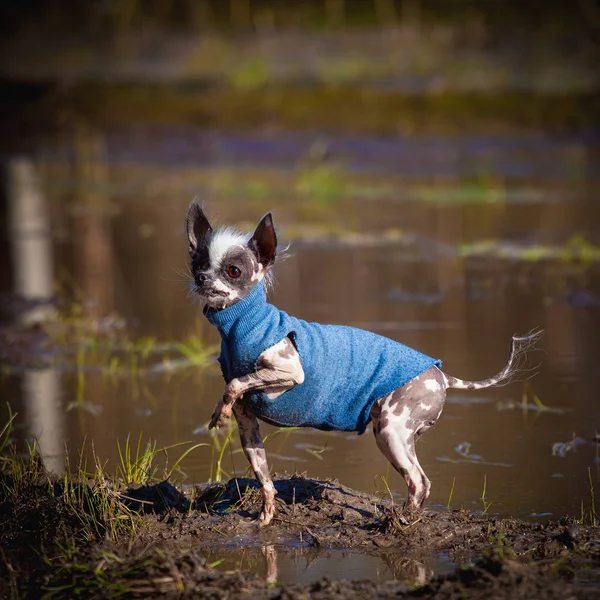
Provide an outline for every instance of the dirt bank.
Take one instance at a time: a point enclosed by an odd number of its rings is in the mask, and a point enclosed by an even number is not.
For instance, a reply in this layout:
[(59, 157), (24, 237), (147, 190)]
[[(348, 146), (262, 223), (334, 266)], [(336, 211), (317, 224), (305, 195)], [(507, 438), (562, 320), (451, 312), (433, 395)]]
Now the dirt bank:
[[(352, 490), (333, 481), (308, 479), (301, 476), (276, 477), (278, 514), (271, 526), (261, 528), (256, 520), (261, 498), (252, 480), (236, 479), (224, 484), (189, 486), (181, 491), (167, 482), (144, 486), (129, 486), (116, 491), (106, 483), (51, 481), (34, 465), (37, 477), (20, 481), (5, 472), (0, 489), (0, 542), (2, 550), (0, 596), (36, 598), (48, 593), (49, 597), (160, 597), (168, 596), (225, 598), (248, 597), (290, 598), (299, 596), (319, 598), (392, 597), (455, 598), (595, 598), (600, 592), (600, 537), (598, 528), (569, 519), (541, 524), (482, 516), (463, 511), (426, 511), (405, 526), (399, 510), (388, 500)], [(382, 582), (321, 580), (308, 585), (278, 585), (276, 548), (348, 549), (371, 555), (385, 555), (386, 563), (399, 566), (405, 580)], [(233, 547), (261, 548), (266, 564), (267, 581), (250, 574), (216, 571), (202, 555)], [(444, 553), (453, 564), (469, 565), (437, 578), (428, 567), (434, 556)], [(407, 579), (407, 564), (416, 574)]]

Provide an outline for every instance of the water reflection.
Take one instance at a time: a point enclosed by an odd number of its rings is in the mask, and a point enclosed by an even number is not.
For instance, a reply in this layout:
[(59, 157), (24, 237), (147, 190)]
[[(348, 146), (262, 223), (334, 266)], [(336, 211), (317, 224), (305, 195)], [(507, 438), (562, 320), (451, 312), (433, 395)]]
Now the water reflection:
[(64, 442), (65, 436), (65, 415), (60, 400), (61, 377), (59, 373), (50, 369), (46, 369), (38, 371), (29, 371), (24, 373), (22, 377), (22, 395), (26, 418), (26, 435), (28, 439), (37, 441), (38, 447), (45, 464), (50, 471), (60, 475), (64, 472), (65, 454)]
[[(589, 444), (553, 457), (551, 445), (578, 435), (589, 440), (598, 426), (596, 405), (599, 377), (594, 358), (600, 350), (598, 307), (592, 302), (573, 302), (573, 298), (600, 298), (599, 264), (576, 257), (537, 260), (532, 257), (460, 254), (477, 240), (499, 239), (521, 248), (538, 241), (559, 246), (577, 232), (593, 241), (594, 224), (600, 217), (600, 207), (593, 200), (593, 183), (571, 177), (565, 185), (550, 189), (553, 202), (544, 202), (549, 180), (526, 182), (536, 201), (511, 202), (525, 183), (503, 180), (504, 201), (488, 203), (443, 201), (444, 190), (454, 193), (461, 185), (457, 166), (454, 180), (436, 179), (433, 199), (423, 199), (423, 182), (398, 181), (397, 173), (378, 171), (377, 179), (389, 192), (369, 200), (352, 193), (317, 203), (296, 193), (294, 170), (256, 165), (235, 167), (241, 156), (226, 165), (210, 165), (209, 155), (199, 170), (167, 160), (158, 137), (154, 146), (148, 142), (147, 156), (131, 151), (124, 163), (124, 137), (98, 141), (93, 133), (78, 167), (66, 169), (49, 149), (44, 168), (44, 191), (53, 211), (69, 222), (64, 236), (54, 242), (58, 270), (71, 272), (77, 286), (99, 316), (113, 311), (124, 317), (132, 340), (151, 336), (160, 341), (181, 341), (190, 336), (209, 345), (218, 341), (177, 270), (185, 269), (186, 253), (182, 223), (190, 196), (199, 192), (222, 223), (254, 222), (266, 208), (275, 208), (283, 240), (302, 237), (291, 249), (292, 257), (279, 266), (273, 301), (285, 311), (306, 319), (364, 326), (443, 359), (445, 370), (460, 377), (477, 379), (495, 373), (504, 362), (511, 335), (538, 326), (547, 330), (540, 373), (531, 383), (545, 406), (564, 408), (565, 413), (517, 410), (497, 410), (497, 406), (522, 407), (523, 386), (516, 384), (468, 397), (452, 393), (439, 424), (420, 444), (419, 457), (434, 485), (430, 504), (444, 507), (455, 479), (452, 505), (478, 508), (484, 477), (493, 512), (516, 515), (576, 513), (589, 493), (588, 466), (596, 482), (595, 447)], [(217, 365), (149, 372), (114, 369), (113, 358), (122, 356), (115, 350), (91, 370), (76, 363), (69, 369), (24, 370), (18, 390), (5, 380), (0, 383), (2, 395), (20, 415), (22, 428), (14, 432), (23, 438), (36, 435), (51, 467), (59, 472), (64, 441), (75, 458), (87, 439), (111, 469), (117, 466), (116, 440), (153, 438), (161, 447), (188, 440), (214, 442), (204, 427), (223, 388)], [(277, 471), (306, 471), (310, 476), (338, 477), (343, 484), (374, 492), (373, 476), (389, 469), (370, 437), (305, 430), (274, 438), (267, 449), (271, 467)], [(215, 455), (208, 447), (191, 452), (182, 465), (188, 480), (206, 480), (215, 471)], [(243, 474), (247, 468), (234, 435), (222, 459), (223, 475)], [(546, 173), (548, 153), (528, 140), (520, 149), (534, 172)], [(466, 439), (486, 461), (463, 460), (453, 450)], [(66, 188), (80, 190), (74, 220), (65, 202)], [(247, 183), (262, 180), (269, 193), (252, 195)], [(499, 145), (496, 155), (499, 177), (509, 152)], [(404, 496), (403, 482), (392, 474), (392, 488)], [(549, 154), (560, 157), (562, 148), (556, 140)], [(356, 160), (369, 163), (359, 144)], [(416, 144), (420, 156), (427, 158), (426, 145)], [(306, 233), (321, 231), (318, 244)], [(223, 185), (225, 171), (236, 186)], [(306, 452), (327, 446), (327, 452)]]
[(320, 580), (325, 577), (329, 579), (348, 578), (350, 573), (353, 580), (368, 580), (379, 582), (394, 580), (403, 581), (410, 585), (416, 585), (430, 580), (434, 574), (443, 574), (451, 571), (456, 566), (444, 556), (434, 556), (431, 562), (427, 564), (412, 559), (404, 554), (391, 551), (383, 552), (375, 556), (342, 550), (322, 550), (311, 548), (290, 548), (268, 545), (261, 548), (250, 547), (242, 549), (221, 550), (204, 555), (208, 563), (223, 571), (237, 570), (254, 572), (270, 583), (309, 583)]

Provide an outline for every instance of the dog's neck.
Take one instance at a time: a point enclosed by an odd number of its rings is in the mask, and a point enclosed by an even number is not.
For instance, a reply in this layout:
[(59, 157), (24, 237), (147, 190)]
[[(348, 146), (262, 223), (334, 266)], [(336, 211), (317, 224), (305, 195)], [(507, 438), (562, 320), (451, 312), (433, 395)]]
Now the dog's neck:
[(228, 337), (233, 328), (238, 327), (241, 319), (251, 320), (253, 316), (260, 312), (267, 303), (265, 286), (263, 281), (259, 281), (244, 298), (223, 309), (218, 309), (205, 305), (203, 309), (203, 312), (209, 322), (217, 328), (222, 337)]

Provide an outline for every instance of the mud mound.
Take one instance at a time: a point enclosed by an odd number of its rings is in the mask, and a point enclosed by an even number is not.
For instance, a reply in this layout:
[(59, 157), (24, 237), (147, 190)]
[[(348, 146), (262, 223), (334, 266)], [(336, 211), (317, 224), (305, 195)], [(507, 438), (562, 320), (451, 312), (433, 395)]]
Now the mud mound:
[[(315, 480), (297, 476), (275, 478), (278, 512), (271, 525), (262, 528), (256, 519), (262, 502), (255, 480), (239, 478), (220, 484), (190, 486), (180, 491), (166, 480), (153, 485), (133, 486), (108, 493), (105, 487), (83, 481), (67, 489), (62, 483), (37, 478), (15, 492), (16, 480), (4, 476), (0, 488), (0, 596), (37, 598), (42, 588), (54, 597), (136, 597), (291, 598), (302, 597), (322, 599), (361, 598), (442, 598), (453, 599), (596, 598), (600, 592), (600, 535), (597, 527), (578, 524), (572, 519), (539, 524), (509, 519), (497, 519), (462, 511), (425, 511), (405, 523), (405, 514), (389, 500), (352, 490), (330, 480)], [(292, 548), (318, 548), (322, 554), (341, 548), (380, 557), (401, 580), (384, 582), (323, 580), (310, 584), (278, 585), (276, 548)], [(203, 555), (230, 548), (258, 548), (267, 564), (267, 580), (239, 572), (218, 572)], [(457, 564), (470, 565), (436, 578), (431, 565), (434, 556), (442, 554)], [(110, 526), (130, 518), (130, 528), (116, 537)], [(107, 501), (113, 502), (111, 521), (100, 511)]]
[[(168, 535), (176, 531), (178, 535), (203, 535), (199, 545), (220, 546), (232, 535), (246, 543), (299, 543), (328, 548), (360, 548), (364, 551), (394, 550), (419, 560), (428, 558), (435, 553), (446, 553), (453, 562), (466, 564), (497, 549), (509, 558), (520, 557), (536, 561), (557, 559), (566, 553), (592, 549), (595, 559), (600, 559), (600, 539), (597, 528), (578, 525), (573, 518), (543, 524), (477, 515), (465, 510), (425, 511), (418, 515), (408, 515), (408, 521), (398, 506), (385, 499), (352, 490), (330, 480), (315, 480), (297, 476), (275, 478), (277, 513), (270, 527), (261, 527), (256, 519), (262, 502), (256, 481), (249, 479), (233, 479), (226, 483), (198, 486), (186, 489), (186, 497), (194, 496), (193, 510), (171, 517)], [(210, 532), (216, 525), (224, 535)]]
[(129, 509), (143, 513), (162, 513), (166, 511), (174, 510), (182, 512), (190, 509), (190, 503), (183, 493), (179, 491), (176, 487), (166, 480), (159, 483), (150, 485), (135, 485), (129, 486), (122, 490), (120, 494), (121, 500)]

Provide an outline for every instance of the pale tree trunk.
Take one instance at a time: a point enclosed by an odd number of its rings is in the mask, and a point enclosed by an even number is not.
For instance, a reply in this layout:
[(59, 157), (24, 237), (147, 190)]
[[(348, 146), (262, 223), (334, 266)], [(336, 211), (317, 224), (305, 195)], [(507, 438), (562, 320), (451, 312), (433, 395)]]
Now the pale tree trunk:
[(23, 324), (31, 324), (45, 320), (53, 316), (55, 312), (51, 302), (54, 292), (54, 269), (50, 219), (48, 209), (35, 166), (30, 158), (23, 156), (13, 157), (8, 163), (6, 175), (7, 179), (8, 216), (14, 288), (14, 292), (25, 304), (26, 309), (20, 314), (20, 319)]

